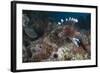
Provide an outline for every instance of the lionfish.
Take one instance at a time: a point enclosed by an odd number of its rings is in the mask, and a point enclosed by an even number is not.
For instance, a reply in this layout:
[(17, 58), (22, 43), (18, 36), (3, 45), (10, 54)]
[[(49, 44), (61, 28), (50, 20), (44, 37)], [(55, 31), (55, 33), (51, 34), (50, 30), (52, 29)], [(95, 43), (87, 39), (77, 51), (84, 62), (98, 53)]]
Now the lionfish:
[[(48, 35), (45, 36), (45, 34), (41, 39), (40, 37), (37, 41), (39, 42), (34, 44), (39, 45), (35, 47), (31, 47), (33, 48), (35, 52), (33, 53), (32, 58), (33, 58), (32, 61), (40, 61), (38, 62), (43, 61), (45, 61), (49, 59), (51, 61), (53, 60), (52, 57), (57, 58), (55, 59), (59, 60), (58, 57), (60, 56), (57, 56), (61, 54), (59, 53), (63, 53), (64, 50), (69, 48), (63, 48), (61, 47), (65, 45), (63, 45), (65, 40), (68, 39), (72, 42), (70, 43), (73, 43), (77, 48), (82, 49), (83, 47), (84, 51), (88, 52), (87, 51), (86, 47), (82, 40), (80, 36), (81, 33), (77, 30), (75, 29), (75, 25), (78, 21), (77, 19), (73, 18), (68, 18), (70, 19), (66, 19), (65, 23), (64, 20), (61, 19), (61, 22), (57, 22), (59, 23), (57, 24), (62, 26), (59, 26), (51, 31)], [(39, 44), (39, 43), (41, 40), (42, 42)]]

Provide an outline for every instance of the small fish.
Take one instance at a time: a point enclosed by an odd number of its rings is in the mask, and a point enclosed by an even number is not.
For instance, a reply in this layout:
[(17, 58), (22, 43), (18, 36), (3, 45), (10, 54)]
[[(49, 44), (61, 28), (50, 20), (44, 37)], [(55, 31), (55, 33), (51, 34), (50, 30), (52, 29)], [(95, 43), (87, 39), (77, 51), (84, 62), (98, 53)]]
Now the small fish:
[(81, 39), (77, 38), (72, 38), (72, 42), (78, 47), (82, 47), (87, 53), (87, 50)]
[(80, 40), (77, 38), (72, 38), (72, 42), (78, 47), (80, 47)]

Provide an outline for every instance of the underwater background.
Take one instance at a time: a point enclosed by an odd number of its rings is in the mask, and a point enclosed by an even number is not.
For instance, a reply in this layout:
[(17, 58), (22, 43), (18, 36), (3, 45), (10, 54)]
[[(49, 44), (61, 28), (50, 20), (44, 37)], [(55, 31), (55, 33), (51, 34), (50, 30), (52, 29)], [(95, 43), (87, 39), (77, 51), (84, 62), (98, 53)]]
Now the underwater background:
[[(86, 13), (68, 12), (61, 12), (43, 11), (39, 11), (23, 10), (22, 22), (23, 30), (23, 50), (22, 48), (23, 52), (23, 62), (36, 62), (51, 61), (55, 61), (72, 60), (81, 60), (90, 59), (91, 57), (90, 43), (91, 25), (91, 15), (90, 13)], [(77, 32), (77, 36), (76, 34)], [(53, 38), (53, 42), (52, 40)]]
[[(65, 19), (70, 17), (77, 18), (79, 22), (78, 21), (77, 28), (78, 26), (81, 30), (81, 28), (88, 30), (90, 30), (90, 28), (91, 20), (90, 22), (91, 18), (91, 14), (89, 13), (81, 13), (77, 12), (79, 13), (75, 12), (57, 12), (43, 11), (33, 11), (27, 10), (23, 10), (23, 14), (28, 14), (26, 15), (30, 18), (29, 19), (32, 19), (36, 18), (36, 17), (40, 19), (45, 19), (46, 18), (47, 20), (51, 21), (58, 22), (62, 19)], [(30, 21), (29, 25), (30, 24), (33, 22), (30, 20)], [(45, 17), (45, 18), (44, 18), (44, 17)]]

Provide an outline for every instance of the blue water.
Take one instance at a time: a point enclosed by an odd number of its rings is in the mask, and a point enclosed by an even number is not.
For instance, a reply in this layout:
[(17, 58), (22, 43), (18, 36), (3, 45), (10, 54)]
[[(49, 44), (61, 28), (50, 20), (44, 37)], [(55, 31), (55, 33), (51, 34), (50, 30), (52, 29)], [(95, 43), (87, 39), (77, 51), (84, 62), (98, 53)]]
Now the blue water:
[(64, 19), (71, 17), (78, 19), (78, 23), (75, 25), (80, 29), (90, 30), (91, 24), (91, 14), (89, 13), (83, 13), (69, 12), (58, 12), (44, 11), (35, 11), (23, 10), (23, 14), (27, 14), (27, 15), (30, 19), (38, 17), (38, 18), (42, 19), (46, 18), (44, 19), (50, 19), (48, 20), (58, 22), (62, 19), (66, 20)]

